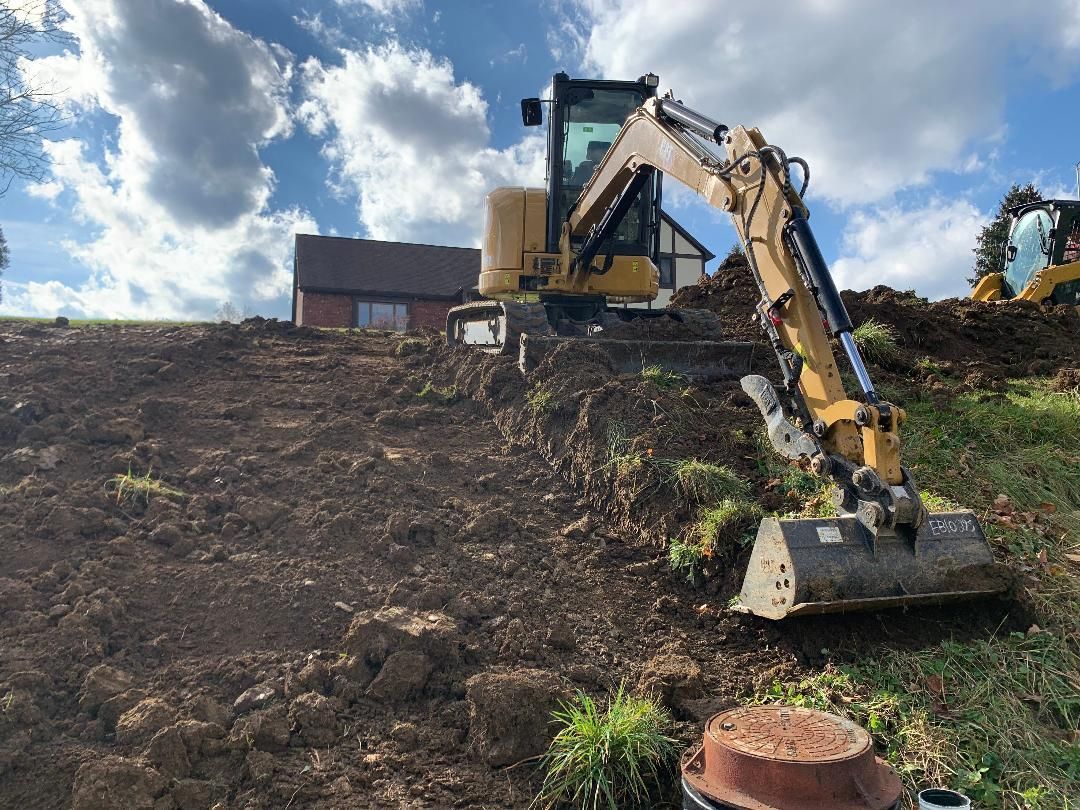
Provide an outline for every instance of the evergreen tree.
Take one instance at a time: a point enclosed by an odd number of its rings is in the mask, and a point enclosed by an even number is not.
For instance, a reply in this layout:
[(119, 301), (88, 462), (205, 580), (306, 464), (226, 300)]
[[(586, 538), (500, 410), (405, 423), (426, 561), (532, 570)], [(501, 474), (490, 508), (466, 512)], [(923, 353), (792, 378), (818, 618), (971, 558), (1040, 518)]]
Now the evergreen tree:
[[(3, 273), (3, 270), (7, 268), (9, 264), (9, 250), (1, 226), (0, 228), (0, 277)], [(0, 282), (0, 303), (3, 303), (3, 289), (2, 282)]]
[(1007, 243), (1011, 218), (1008, 209), (1016, 206), (1043, 200), (1039, 190), (1031, 183), (1021, 186), (1014, 183), (1001, 201), (996, 218), (982, 229), (977, 238), (977, 246), (973, 251), (976, 258), (974, 266), (975, 278), (968, 278), (969, 283), (974, 284), (982, 277), (988, 274), (1002, 271), (1004, 264), (1004, 248)]

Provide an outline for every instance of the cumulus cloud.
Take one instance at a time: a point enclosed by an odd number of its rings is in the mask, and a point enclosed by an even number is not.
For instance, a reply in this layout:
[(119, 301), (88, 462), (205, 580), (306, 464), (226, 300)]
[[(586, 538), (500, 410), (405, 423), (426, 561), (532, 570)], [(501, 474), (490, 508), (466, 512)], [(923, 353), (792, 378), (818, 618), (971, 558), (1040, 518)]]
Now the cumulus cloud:
[(468, 81), (457, 82), (450, 62), (435, 58), (429, 51), (393, 43), (361, 50), (342, 50), (340, 64), (329, 65), (312, 58), (301, 65), (304, 98), (298, 114), (311, 133), (325, 140), (323, 152), (332, 165), (332, 183), (339, 194), (356, 196), (359, 220), (370, 238), (454, 245), (477, 245), (482, 225), (483, 197), (493, 186), (543, 183), (545, 146), (543, 136), (533, 135), (506, 149), (492, 148), (487, 120), (488, 107), (479, 88)]
[(967, 200), (946, 201), (935, 199), (921, 207), (890, 206), (857, 212), (852, 216), (842, 238), (840, 257), (831, 266), (839, 287), (861, 290), (882, 284), (901, 290), (916, 289), (919, 294), (933, 299), (966, 295), (971, 291), (964, 279), (970, 275), (973, 261), (974, 236), (990, 219)]
[[(1056, 81), (1076, 68), (1079, 16), (1073, 0), (1047, 0), (1036, 5), (990, 0), (941, 3), (936, 0), (817, 0), (803, 3), (719, 4), (711, 0), (577, 0), (552, 27), (560, 52), (573, 47), (585, 72), (624, 79), (652, 70), (687, 103), (726, 123), (760, 127), (768, 139), (811, 161), (816, 193), (839, 205), (882, 201), (901, 188), (923, 185), (934, 170), (958, 171), (971, 166), (971, 150), (1001, 125), (1009, 65), (1018, 65), (1029, 74), (1054, 64)], [(589, 34), (580, 43), (562, 34), (569, 21)]]
[(77, 111), (105, 111), (117, 120), (115, 144), (96, 157), (87, 144), (75, 139), (46, 144), (53, 160), (53, 178), (30, 193), (72, 205), (74, 216), (93, 228), (95, 236), (87, 242), (65, 244), (65, 249), (91, 271), (90, 279), (77, 290), (59, 285), (28, 284), (23, 293), (35, 308), (58, 306), (61, 297), (75, 314), (109, 316), (209, 316), (224, 298), (253, 305), (280, 296), (288, 289), (292, 231), (318, 229), (302, 211), (268, 211), (274, 176), (259, 156), (259, 146), (291, 134), (291, 120), (287, 97), (292, 67), (288, 53), (238, 31), (200, 0), (64, 0), (71, 19), (66, 23), (80, 51), (36, 60), (35, 68), (53, 73), (59, 85), (70, 87), (65, 101)]

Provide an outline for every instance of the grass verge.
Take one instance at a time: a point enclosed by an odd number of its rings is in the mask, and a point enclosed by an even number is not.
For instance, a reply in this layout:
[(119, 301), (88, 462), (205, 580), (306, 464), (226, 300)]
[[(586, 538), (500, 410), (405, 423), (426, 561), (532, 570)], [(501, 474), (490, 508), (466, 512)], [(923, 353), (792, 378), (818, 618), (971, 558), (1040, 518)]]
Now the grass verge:
[(678, 742), (668, 735), (672, 720), (665, 710), (650, 700), (629, 695), (621, 685), (602, 708), (587, 694), (579, 692), (573, 702), (563, 704), (552, 716), (559, 729), (541, 763), (545, 776), (541, 790), (533, 803), (534, 807), (553, 808), (561, 806), (615, 810), (622, 808), (651, 806), (650, 800), (664, 772), (673, 765), (678, 753)]
[(1045, 381), (1012, 381), (1007, 393), (974, 392), (957, 395), (952, 400), (908, 400), (904, 434), (905, 456), (930, 510), (974, 509), (999, 558), (1023, 578), (1021, 600), (1037, 621), (1027, 633), (1003, 633), (961, 642), (947, 639), (917, 652), (882, 649), (863, 656), (852, 666), (831, 666), (800, 680), (774, 684), (756, 696), (757, 701), (794, 703), (849, 716), (872, 731), (879, 748), (900, 773), (910, 791), (934, 785), (948, 786), (969, 796), (982, 810), (1064, 810), (1077, 807), (1075, 784), (1080, 783), (1080, 559), (1077, 546), (1080, 527), (1080, 401), (1067, 393), (1053, 392)]
[(758, 700), (813, 708), (847, 716), (870, 730), (887, 760), (897, 769), (911, 792), (930, 786), (948, 786), (965, 794), (982, 808), (1045, 810), (1075, 807), (1074, 788), (1080, 778), (1080, 748), (1073, 737), (1080, 717), (1077, 676), (1080, 660), (1054, 634), (1043, 631), (961, 643), (946, 641), (918, 653), (892, 651), (849, 667), (831, 667), (812, 677), (789, 683), (774, 683)]

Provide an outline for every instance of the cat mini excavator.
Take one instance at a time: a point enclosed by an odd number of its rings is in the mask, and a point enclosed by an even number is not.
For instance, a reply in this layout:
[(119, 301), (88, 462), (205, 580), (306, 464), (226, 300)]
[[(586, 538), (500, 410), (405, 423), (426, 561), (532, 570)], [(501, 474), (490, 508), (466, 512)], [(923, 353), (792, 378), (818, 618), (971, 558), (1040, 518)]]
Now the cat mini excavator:
[(988, 274), (978, 281), (971, 294), (971, 298), (982, 301), (1009, 300), (1025, 300), (1047, 305), (1080, 305), (1080, 200), (1045, 200), (1014, 207), (1009, 212), (1012, 218), (1009, 237), (1005, 250), (1003, 272)]
[[(577, 178), (580, 161), (595, 160), (581, 186), (550, 181), (547, 197), (543, 190), (499, 189), (489, 195), (480, 291), (503, 301), (476, 302), (450, 311), (447, 340), (504, 352), (512, 339), (527, 370), (529, 355), (568, 341), (594, 340), (608, 348), (619, 341), (599, 296), (647, 296), (638, 276), (656, 279), (648, 251), (648, 227), (656, 227), (655, 190), (661, 174), (685, 184), (715, 207), (730, 214), (761, 296), (755, 315), (776, 354), (783, 379), (776, 386), (759, 375), (743, 375), (740, 385), (761, 409), (774, 450), (833, 482), (838, 517), (788, 520), (769, 517), (761, 522), (740, 596), (741, 610), (769, 618), (941, 602), (985, 596), (1005, 589), (976, 515), (968, 511), (928, 514), (909, 471), (901, 464), (899, 435), (905, 411), (878, 396), (852, 336), (853, 326), (808, 224), (808, 210), (801, 199), (810, 175), (805, 162), (766, 142), (759, 130), (724, 126), (672, 99), (641, 91), (657, 85), (651, 74), (637, 83), (576, 82), (560, 74), (555, 77), (549, 144), (549, 175)], [(856, 400), (846, 394), (830, 339), (840, 344), (862, 392)], [(592, 338), (560, 334), (563, 320), (597, 326)], [(540, 100), (526, 99), (522, 107), (525, 124), (541, 123)], [(588, 141), (602, 139), (603, 154), (590, 157)], [(801, 168), (802, 189), (792, 183), (792, 165)], [(585, 302), (575, 313), (577, 295)]]

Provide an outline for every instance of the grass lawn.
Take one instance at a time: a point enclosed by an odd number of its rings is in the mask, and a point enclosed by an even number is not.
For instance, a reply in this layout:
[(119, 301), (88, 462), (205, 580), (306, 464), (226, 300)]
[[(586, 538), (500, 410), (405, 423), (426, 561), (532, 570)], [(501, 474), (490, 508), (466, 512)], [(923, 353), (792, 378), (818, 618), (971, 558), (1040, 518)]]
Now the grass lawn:
[(959, 395), (947, 405), (926, 401), (909, 403), (904, 435), (905, 457), (932, 510), (962, 505), (978, 512), (996, 555), (1023, 576), (1023, 604), (1035, 618), (1030, 630), (963, 642), (945, 640), (920, 652), (887, 652), (846, 665), (827, 665), (822, 672), (794, 683), (774, 683), (756, 697), (761, 701), (783, 701), (848, 715), (868, 728), (909, 787), (948, 786), (966, 793), (980, 808), (1056, 810), (1080, 806), (1080, 508), (1080, 395), (1052, 392), (1044, 381), (1014, 381), (1006, 395), (981, 392)]

